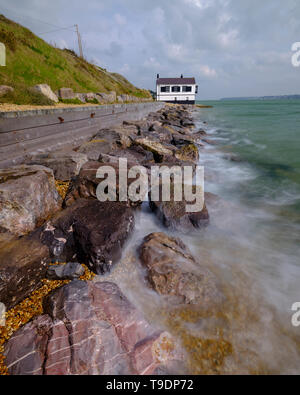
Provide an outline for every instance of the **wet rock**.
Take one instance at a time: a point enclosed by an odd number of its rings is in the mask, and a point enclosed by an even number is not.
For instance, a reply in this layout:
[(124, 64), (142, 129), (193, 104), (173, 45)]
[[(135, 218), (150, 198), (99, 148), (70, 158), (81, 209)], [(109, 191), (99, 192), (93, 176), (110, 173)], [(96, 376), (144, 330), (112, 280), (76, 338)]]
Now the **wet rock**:
[(0, 228), (18, 236), (27, 234), (43, 224), (45, 220), (56, 213), (61, 207), (62, 201), (55, 187), (55, 182), (52, 170), (41, 166), (31, 166), (23, 165), (4, 170), (0, 170)]
[(93, 283), (87, 283), (79, 281), (75, 281), (53, 292), (44, 302), (44, 310), (46, 314), (37, 318), (18, 331), (5, 345), (5, 355), (10, 375), (113, 375), (152, 374), (161, 369), (168, 370), (169, 365), (174, 366), (174, 362), (180, 358), (180, 353), (173, 339), (169, 334), (156, 331), (130, 303), (115, 284), (99, 282)]
[(196, 142), (197, 142), (197, 138), (194, 135), (190, 134), (180, 134), (176, 132), (174, 132), (172, 136), (171, 144), (175, 145), (175, 146), (180, 148), (186, 145), (193, 144)]
[(48, 268), (46, 276), (49, 280), (73, 280), (77, 279), (81, 276), (84, 275), (85, 271), (82, 265), (78, 263), (74, 262), (70, 262), (65, 265), (52, 265)]
[(42, 285), (41, 281), (45, 276), (47, 270), (47, 266), (49, 262), (49, 251), (47, 247), (41, 243), (38, 233), (35, 233), (13, 241), (4, 245), (0, 249), (0, 302), (5, 304), (6, 309), (10, 309), (23, 300)]
[(73, 151), (67, 152), (54, 152), (49, 154), (45, 154), (37, 155), (29, 159), (27, 162), (28, 165), (39, 165), (47, 167), (53, 170), (55, 179), (63, 181), (69, 181), (73, 177), (79, 174), (81, 168), (88, 160), (87, 155), (77, 152)]
[(140, 146), (146, 150), (152, 152), (157, 163), (158, 162), (167, 161), (166, 158), (172, 156), (173, 156), (174, 149), (171, 148), (173, 147), (167, 147), (159, 142), (148, 138), (139, 138), (135, 140), (135, 144)]
[(91, 200), (79, 200), (71, 207), (61, 213), (58, 217), (53, 219), (47, 223), (41, 233), (40, 237), (43, 243), (48, 246), (53, 257), (60, 262), (71, 261), (75, 260), (86, 264), (91, 270), (97, 274), (103, 274), (109, 271), (116, 262), (121, 258), (122, 248), (134, 229), (134, 217), (132, 209), (124, 203), (116, 202), (101, 202), (93, 199)]
[(158, 293), (166, 296), (170, 303), (179, 304), (196, 304), (200, 307), (207, 309), (223, 301), (223, 296), (218, 287), (217, 281), (211, 272), (198, 262), (194, 258), (187, 249), (183, 242), (179, 239), (171, 237), (163, 233), (153, 233), (146, 237), (140, 249), (140, 258), (143, 265), (147, 270), (147, 278), (151, 287)]
[[(202, 210), (195, 212), (187, 212), (187, 205), (195, 204), (197, 202), (187, 202), (184, 198), (184, 191), (186, 187), (185, 184), (179, 185), (171, 179), (170, 188), (170, 197), (169, 201), (163, 201), (168, 199), (162, 199), (162, 181), (158, 186), (154, 186), (149, 193), (149, 204), (151, 209), (156, 215), (163, 225), (173, 230), (177, 230), (186, 233), (201, 227), (206, 226), (209, 222), (209, 215), (204, 201), (202, 203)], [(176, 201), (175, 192), (179, 186), (182, 191), (181, 197), (182, 197), (180, 201)], [(200, 201), (198, 205), (201, 205)]]
[(217, 142), (214, 140), (213, 140), (206, 138), (202, 138), (202, 142), (203, 142), (209, 145), (217, 145)]
[(187, 144), (189, 145), (185, 145), (178, 149), (175, 153), (175, 157), (180, 160), (184, 161), (188, 161), (192, 162), (196, 164), (199, 162), (199, 152), (197, 146), (194, 144)]

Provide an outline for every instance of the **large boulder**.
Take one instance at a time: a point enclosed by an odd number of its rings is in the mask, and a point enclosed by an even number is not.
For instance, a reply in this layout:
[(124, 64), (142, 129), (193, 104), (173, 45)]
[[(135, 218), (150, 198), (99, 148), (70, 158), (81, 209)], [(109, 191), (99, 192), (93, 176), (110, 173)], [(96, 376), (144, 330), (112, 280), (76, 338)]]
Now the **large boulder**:
[(153, 140), (147, 137), (143, 138), (139, 138), (135, 140), (135, 144), (140, 146), (149, 151), (152, 152), (156, 161), (159, 162), (167, 161), (167, 158), (173, 156), (174, 150), (172, 147), (166, 145), (161, 143), (158, 141)]
[(199, 162), (199, 152), (197, 147), (195, 144), (191, 143), (192, 144), (184, 145), (175, 152), (175, 157), (180, 160), (184, 161), (188, 161), (192, 162), (196, 164)]
[(0, 97), (7, 95), (5, 94), (12, 93), (14, 90), (15, 89), (9, 86), (4, 85), (0, 85)]
[(60, 88), (57, 93), (57, 95), (60, 99), (64, 100), (75, 99), (75, 94), (73, 90), (74, 89), (68, 88)]
[(56, 261), (70, 261), (75, 260), (86, 264), (91, 270), (97, 274), (103, 274), (111, 270), (112, 266), (121, 258), (122, 248), (134, 229), (134, 215), (132, 209), (124, 203), (116, 202), (100, 202), (97, 200), (92, 199), (90, 200), (79, 200), (73, 206), (62, 212), (56, 217), (48, 221), (41, 233), (40, 238), (44, 244), (48, 246), (52, 257)]
[(73, 177), (79, 174), (81, 167), (88, 161), (88, 157), (84, 154), (79, 152), (72, 151), (68, 152), (60, 151), (62, 152), (54, 152), (47, 154), (42, 154), (31, 157), (27, 162), (27, 164), (32, 165), (39, 165), (44, 166), (53, 170), (55, 179), (63, 181), (69, 181)]
[(128, 165), (132, 167), (133, 166), (138, 166), (136, 165), (148, 167), (155, 164), (153, 154), (149, 151), (144, 150), (141, 146), (136, 146), (134, 145), (129, 148), (125, 149), (119, 149), (114, 151), (109, 155), (101, 154), (98, 160), (102, 163), (109, 163), (118, 164), (120, 158), (128, 160)]
[(168, 369), (168, 365), (175, 360), (179, 360), (182, 356), (172, 337), (168, 333), (158, 331), (146, 322), (142, 315), (130, 303), (115, 284), (102, 282), (88, 283), (76, 280), (53, 292), (44, 302), (44, 315), (37, 318), (18, 331), (5, 345), (5, 355), (9, 373), (13, 375), (135, 375), (155, 374), (161, 368)]
[(38, 84), (33, 87), (33, 89), (41, 94), (52, 101), (58, 104), (59, 100), (57, 96), (52, 90), (50, 86), (46, 84)]
[[(178, 184), (171, 179), (170, 184), (170, 199), (168, 200), (163, 198), (163, 185), (162, 180), (159, 185), (154, 185), (149, 193), (149, 204), (151, 209), (162, 223), (168, 228), (186, 233), (201, 227), (206, 226), (209, 222), (209, 215), (204, 201), (200, 202), (201, 196), (198, 197), (199, 207), (202, 202), (202, 209), (194, 212), (187, 212), (187, 205), (195, 204), (197, 202), (187, 202), (183, 195), (187, 184)], [(179, 191), (182, 190), (182, 199), (178, 201), (175, 194), (176, 188), (180, 188)], [(195, 185), (193, 192), (196, 192)]]
[(47, 247), (40, 242), (39, 235), (35, 233), (4, 245), (0, 249), (0, 302), (6, 306), (6, 309), (10, 309), (23, 300), (42, 285), (41, 281), (45, 276), (47, 270), (47, 266), (49, 262), (49, 251)]
[(158, 293), (166, 296), (169, 302), (173, 304), (197, 304), (200, 308), (209, 309), (213, 306), (223, 301), (223, 296), (219, 289), (215, 276), (205, 267), (192, 256), (183, 242), (179, 239), (171, 237), (163, 233), (154, 233), (147, 236), (144, 240), (140, 248), (140, 258), (143, 265), (147, 270), (147, 278), (150, 286)]
[[(87, 162), (82, 168), (78, 176), (72, 180), (67, 194), (64, 203), (67, 207), (71, 206), (77, 200), (82, 198), (87, 199), (92, 198), (97, 200), (97, 189), (100, 183), (102, 183), (106, 178), (106, 176), (102, 178), (98, 172), (102, 168), (106, 169), (108, 165), (112, 171), (114, 171), (116, 178), (111, 183), (108, 181), (111, 190), (116, 191), (116, 197), (111, 197), (119, 201), (120, 183), (120, 170), (118, 160), (112, 160), (112, 158), (118, 158), (108, 155), (104, 155), (99, 158), (105, 163), (93, 161)], [(135, 181), (137, 180), (137, 177), (133, 178), (129, 177), (129, 170), (137, 164), (134, 162), (128, 162), (127, 175), (127, 189)], [(144, 200), (145, 196), (141, 196), (141, 199), (134, 201), (131, 199), (126, 199), (126, 204), (133, 206), (139, 205)], [(145, 180), (141, 179), (141, 183), (144, 187), (146, 195), (148, 190), (148, 178), (145, 177)], [(134, 151), (132, 151), (132, 155), (134, 155)]]
[(101, 139), (97, 138), (94, 139), (84, 144), (76, 151), (87, 156), (88, 160), (93, 161), (98, 161), (100, 154), (108, 154), (118, 147), (113, 142), (106, 139), (101, 138)]
[(18, 236), (27, 234), (43, 224), (47, 219), (61, 209), (62, 201), (55, 187), (55, 182), (52, 170), (41, 166), (31, 166), (23, 165), (4, 170), (0, 170), (0, 230), (7, 231)]
[(97, 96), (99, 96), (100, 100), (104, 103), (110, 104), (108, 103), (114, 103), (116, 100), (116, 92), (111, 92), (109, 93), (97, 93)]
[(111, 143), (114, 147), (123, 148), (127, 148), (131, 146), (132, 145), (132, 141), (137, 137), (137, 131), (136, 127), (127, 125), (129, 126), (116, 127), (112, 128), (101, 129), (93, 138), (93, 140), (104, 140)]

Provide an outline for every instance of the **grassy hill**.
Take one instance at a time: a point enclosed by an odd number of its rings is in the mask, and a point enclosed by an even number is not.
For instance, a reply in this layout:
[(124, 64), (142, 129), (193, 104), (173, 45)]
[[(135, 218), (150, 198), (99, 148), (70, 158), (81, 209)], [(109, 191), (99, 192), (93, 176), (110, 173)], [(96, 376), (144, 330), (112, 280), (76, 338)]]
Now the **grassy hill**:
[(147, 98), (151, 96), (149, 91), (136, 88), (122, 76), (116, 73), (107, 72), (106, 70), (89, 63), (85, 60), (78, 57), (75, 52), (67, 49), (61, 50), (50, 45), (26, 28), (0, 15), (0, 41), (6, 45), (6, 67), (0, 67), (0, 85), (8, 85), (13, 87), (16, 91), (0, 98), (0, 102), (20, 104), (49, 104), (46, 99), (30, 90), (33, 85), (44, 83), (50, 85), (53, 91), (63, 87), (67, 87), (71, 88), (76, 92), (86, 93), (89, 92), (104, 92), (115, 91), (119, 94), (129, 94), (134, 96)]

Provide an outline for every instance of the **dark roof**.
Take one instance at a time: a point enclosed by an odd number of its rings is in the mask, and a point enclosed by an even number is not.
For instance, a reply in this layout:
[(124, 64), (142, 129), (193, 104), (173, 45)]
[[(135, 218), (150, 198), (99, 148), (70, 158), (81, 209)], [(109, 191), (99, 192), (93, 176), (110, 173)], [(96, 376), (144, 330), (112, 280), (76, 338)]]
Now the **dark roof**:
[(196, 84), (195, 78), (158, 78), (157, 81), (157, 85), (173, 85), (184, 84), (188, 85), (192, 84)]

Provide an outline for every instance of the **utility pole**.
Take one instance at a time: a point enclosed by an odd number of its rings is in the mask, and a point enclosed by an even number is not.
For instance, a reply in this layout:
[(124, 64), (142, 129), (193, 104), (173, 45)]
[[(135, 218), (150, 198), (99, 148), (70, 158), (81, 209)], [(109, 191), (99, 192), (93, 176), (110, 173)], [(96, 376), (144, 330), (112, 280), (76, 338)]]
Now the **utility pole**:
[(76, 27), (76, 31), (78, 39), (79, 53), (81, 58), (83, 58), (83, 50), (82, 45), (81, 36), (79, 32), (79, 28), (77, 24), (74, 26)]

